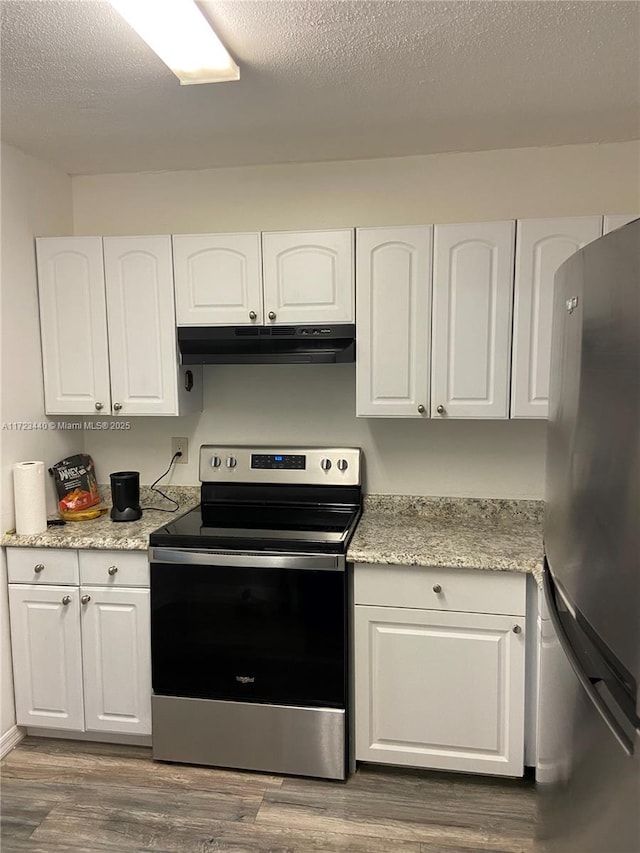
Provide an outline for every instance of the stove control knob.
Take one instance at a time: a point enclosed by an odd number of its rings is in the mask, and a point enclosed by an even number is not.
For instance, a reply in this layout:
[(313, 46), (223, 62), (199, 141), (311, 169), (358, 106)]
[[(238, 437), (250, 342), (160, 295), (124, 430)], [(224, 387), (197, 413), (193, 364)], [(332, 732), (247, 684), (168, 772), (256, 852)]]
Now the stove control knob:
[(337, 468), (342, 472), (344, 472), (348, 467), (348, 461), (345, 459), (339, 459), (337, 462)]
[(332, 465), (331, 460), (327, 458), (323, 458), (320, 463), (321, 468), (325, 471), (329, 471), (331, 469)]
[(226, 460), (226, 464), (227, 468), (231, 469), (235, 468), (237, 464), (237, 459), (233, 456), (229, 456)]
[(210, 460), (210, 463), (211, 467), (215, 468), (219, 468), (221, 464), (221, 460), (220, 457), (216, 456), (212, 456)]

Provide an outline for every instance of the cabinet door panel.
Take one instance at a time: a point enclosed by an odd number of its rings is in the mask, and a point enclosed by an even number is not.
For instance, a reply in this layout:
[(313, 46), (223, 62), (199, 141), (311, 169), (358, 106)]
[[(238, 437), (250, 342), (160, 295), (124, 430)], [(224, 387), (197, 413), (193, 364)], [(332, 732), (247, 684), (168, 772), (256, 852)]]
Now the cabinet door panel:
[(357, 414), (361, 416), (405, 416), (420, 417), (419, 404), (428, 412), (429, 398), (429, 377), (432, 227), (417, 228), (359, 229), (357, 233), (357, 273), (356, 308), (358, 333), (357, 346)]
[[(346, 230), (311, 232), (272, 232), (263, 234), (264, 300), (265, 322), (274, 324), (305, 323), (353, 323), (354, 317), (353, 230)], [(268, 317), (269, 313), (275, 314), (274, 320)]]
[(518, 224), (515, 283), (513, 361), (511, 404), (511, 417), (544, 418), (548, 417), (548, 401), (554, 280), (558, 267), (580, 248), (601, 235), (601, 216), (552, 219), (520, 220)]
[(636, 213), (634, 214), (611, 214), (603, 216), (603, 228), (602, 233), (605, 234), (617, 229), (640, 217), (640, 213)]
[[(503, 775), (522, 775), (524, 743), (524, 618), (486, 614), (449, 613), (381, 607), (356, 606), (355, 625), (356, 661), (356, 759), (369, 761)], [(513, 633), (513, 625), (520, 626), (520, 633)]]
[[(176, 305), (177, 323), (181, 326), (259, 324), (263, 322), (261, 256), (260, 233), (240, 234), (178, 235), (173, 236)], [(250, 311), (256, 314), (255, 319), (250, 318)]]
[(17, 724), (22, 725), (84, 731), (84, 719), (82, 681), (82, 668), (78, 589), (64, 586), (35, 587), (13, 583), (9, 588), (11, 632)]
[(513, 278), (514, 222), (486, 222), (466, 224), (435, 226), (432, 331), (432, 380), (431, 417), (504, 418), (508, 416)]
[(87, 730), (142, 734), (149, 734), (151, 730), (150, 702), (151, 692), (149, 591), (140, 589), (105, 589), (83, 586), (80, 592), (91, 600), (81, 606), (84, 670), (85, 713)]
[(177, 358), (171, 250), (170, 236), (104, 238), (105, 271), (109, 330), (109, 348), (113, 405), (121, 405), (120, 414), (177, 414)]
[(110, 412), (110, 391), (102, 243), (101, 237), (38, 238), (36, 242), (45, 399), (45, 411), (49, 414), (94, 414), (98, 411)]

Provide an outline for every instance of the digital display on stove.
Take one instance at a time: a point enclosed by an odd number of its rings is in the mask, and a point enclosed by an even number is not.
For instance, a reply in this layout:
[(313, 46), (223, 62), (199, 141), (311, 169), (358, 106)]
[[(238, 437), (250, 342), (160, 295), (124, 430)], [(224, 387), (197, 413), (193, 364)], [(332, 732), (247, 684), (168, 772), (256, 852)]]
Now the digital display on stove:
[(304, 455), (264, 454), (252, 454), (251, 459), (251, 469), (279, 469), (302, 470), (306, 469), (306, 458)]

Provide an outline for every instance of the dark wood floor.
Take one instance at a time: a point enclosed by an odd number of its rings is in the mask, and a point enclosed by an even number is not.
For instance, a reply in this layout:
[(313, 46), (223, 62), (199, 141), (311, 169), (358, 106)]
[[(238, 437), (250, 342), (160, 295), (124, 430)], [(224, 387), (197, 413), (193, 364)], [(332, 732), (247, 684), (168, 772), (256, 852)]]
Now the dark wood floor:
[(166, 853), (247, 853), (254, 850), (263, 853), (399, 853), (533, 853), (535, 790), (528, 782), (380, 768), (362, 767), (346, 784), (151, 762), (150, 749), (27, 737), (1, 764), (2, 852), (27, 851), (34, 853), (105, 853), (123, 851)]

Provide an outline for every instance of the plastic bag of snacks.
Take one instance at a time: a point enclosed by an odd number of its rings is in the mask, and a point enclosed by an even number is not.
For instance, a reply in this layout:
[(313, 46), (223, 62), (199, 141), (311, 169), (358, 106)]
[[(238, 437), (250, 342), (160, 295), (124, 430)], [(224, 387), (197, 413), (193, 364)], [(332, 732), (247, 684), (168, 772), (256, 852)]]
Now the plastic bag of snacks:
[(93, 459), (87, 454), (77, 454), (60, 461), (48, 469), (49, 473), (53, 476), (58, 496), (58, 507), (61, 518), (69, 521), (90, 519), (98, 517), (108, 508), (101, 502), (94, 470)]

